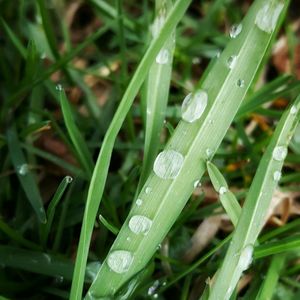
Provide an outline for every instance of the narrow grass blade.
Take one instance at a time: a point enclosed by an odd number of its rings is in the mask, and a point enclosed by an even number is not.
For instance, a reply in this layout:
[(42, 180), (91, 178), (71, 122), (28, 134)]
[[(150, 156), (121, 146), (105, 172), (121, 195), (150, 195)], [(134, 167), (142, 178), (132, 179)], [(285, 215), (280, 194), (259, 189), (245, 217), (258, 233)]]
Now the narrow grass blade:
[(207, 161), (207, 165), (208, 173), (215, 190), (219, 193), (219, 195), (221, 203), (233, 224), (236, 226), (241, 213), (241, 208), (234, 194), (230, 191), (229, 190), (228, 185), (225, 179), (221, 173), (218, 169), (213, 163)]
[(287, 147), (290, 140), (297, 125), (298, 121), (300, 105), (300, 95), (296, 100), (293, 106), (286, 110), (277, 126), (270, 143), (261, 160), (257, 171), (249, 191), (243, 208), (242, 213), (235, 231), (232, 242), (228, 250), (224, 261), (211, 290), (210, 299), (219, 299), (225, 295), (228, 300), (237, 283), (243, 271), (248, 268), (252, 258), (251, 247), (253, 252), (253, 246), (263, 225), (264, 219), (278, 181), (285, 157), (287, 153)]
[[(208, 95), (207, 105), (201, 117), (193, 122), (182, 120), (179, 124), (161, 156), (156, 159), (157, 165), (156, 172), (152, 171), (137, 199), (142, 199), (142, 206), (134, 205), (98, 274), (89, 291), (89, 296), (100, 297), (112, 295), (125, 281), (142, 269), (151, 258), (156, 250), (157, 245), (162, 241), (182, 210), (194, 189), (194, 182), (199, 180), (205, 171), (207, 160), (212, 158), (216, 150), (219, 146), (239, 107), (258, 72), (273, 39), (276, 29), (269, 34), (255, 26), (256, 13), (266, 1), (256, 0), (252, 6), (242, 24), (243, 29), (238, 38), (231, 40), (221, 55), (210, 68), (210, 72), (198, 84), (194, 95), (200, 92), (203, 102), (203, 93)], [(135, 216), (147, 216), (152, 222), (146, 238), (143, 234), (136, 235), (128, 226), (130, 219)], [(113, 272), (108, 264), (108, 258), (110, 262), (114, 257), (114, 251), (124, 250), (127, 258), (132, 262), (124, 273)], [(165, 166), (168, 171), (172, 167), (180, 169), (174, 177), (168, 178), (168, 173), (160, 172), (160, 165)], [(166, 152), (169, 157), (163, 162)], [(162, 33), (167, 26), (163, 26)], [(257, 47), (252, 47), (254, 42)], [(195, 111), (191, 108), (190, 112)]]
[(114, 234), (117, 235), (119, 231), (119, 229), (113, 225), (108, 222), (101, 214), (99, 217), (100, 222), (110, 231)]
[(102, 196), (107, 175), (111, 156), (115, 140), (134, 99), (138, 92), (156, 56), (165, 42), (169, 37), (184, 14), (189, 5), (192, 0), (178, 0), (167, 18), (165, 24), (157, 38), (151, 44), (139, 65), (125, 93), (115, 114), (111, 124), (105, 136), (102, 146), (93, 174), (89, 190), (84, 216), (80, 237), (71, 291), (71, 299), (81, 299), (82, 295), (82, 291), (84, 274), (92, 232), (98, 209)]
[(49, 234), (51, 228), (55, 213), (56, 207), (61, 199), (68, 185), (73, 181), (72, 177), (68, 176), (66, 176), (62, 181), (58, 187), (48, 207), (47, 212), (47, 222), (42, 228), (42, 242), (44, 246), (46, 245)]
[[(169, 93), (171, 77), (173, 54), (175, 46), (174, 36), (175, 31), (167, 40), (156, 58), (156, 60), (151, 67), (145, 83), (145, 95), (144, 100), (146, 108), (145, 136), (145, 140), (143, 164), (139, 185), (138, 192), (150, 173), (160, 145), (160, 136), (165, 116)], [(154, 38), (157, 36), (167, 15), (172, 7), (172, 1), (170, 0), (166, 2), (158, 0), (156, 3), (156, 16), (151, 28), (151, 33)]]
[(11, 160), (19, 180), (27, 197), (37, 216), (40, 222), (45, 223), (46, 221), (46, 214), (43, 205), (42, 199), (35, 178), (26, 161), (25, 156), (22, 150), (21, 151), (21, 146), (17, 136), (16, 130), (14, 128), (10, 128), (7, 133), (7, 141)]
[(90, 153), (86, 143), (76, 125), (74, 121), (74, 116), (65, 93), (62, 87), (59, 91), (59, 96), (65, 123), (68, 130), (68, 133), (74, 146), (76, 150), (77, 157), (87, 173), (87, 174), (91, 176), (93, 168), (93, 161)]
[(276, 288), (280, 274), (281, 269), (282, 270), (285, 260), (285, 255), (277, 255), (272, 258), (271, 264), (269, 268), (266, 276), (263, 282), (259, 292), (256, 298), (256, 300), (265, 300), (272, 299), (273, 294)]

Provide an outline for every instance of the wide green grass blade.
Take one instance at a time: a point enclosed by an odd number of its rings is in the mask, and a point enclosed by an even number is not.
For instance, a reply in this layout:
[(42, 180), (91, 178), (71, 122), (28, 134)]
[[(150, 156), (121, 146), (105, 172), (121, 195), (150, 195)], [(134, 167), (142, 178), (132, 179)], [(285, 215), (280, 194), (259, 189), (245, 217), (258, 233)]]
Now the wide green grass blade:
[[(212, 157), (219, 146), (239, 107), (257, 74), (274, 37), (276, 30), (269, 34), (255, 26), (256, 15), (258, 11), (265, 2), (258, 0), (252, 6), (242, 24), (243, 30), (237, 38), (231, 40), (221, 55), (210, 69), (209, 74), (199, 82), (198, 87), (207, 92), (208, 96), (207, 106), (201, 118), (191, 123), (184, 121), (180, 122), (165, 149), (175, 151), (183, 156), (183, 160), (176, 178), (170, 179), (164, 179), (162, 175), (158, 176), (152, 171), (138, 197), (142, 201), (142, 205), (134, 205), (108, 255), (112, 260), (114, 251), (123, 250), (133, 258), (128, 270), (120, 274), (111, 270), (106, 259), (89, 291), (89, 297), (109, 297), (127, 280), (142, 269), (151, 258), (156, 250), (157, 245), (161, 242), (179, 215), (193, 191), (195, 183), (201, 178), (206, 168), (206, 161)], [(128, 224), (131, 217), (140, 215), (148, 218), (153, 222), (145, 238), (143, 234), (136, 235), (130, 229)], [(167, 166), (173, 166), (171, 158)], [(252, 47), (255, 42), (256, 47)]]
[(33, 173), (28, 165), (23, 152), (15, 129), (11, 127), (7, 132), (7, 142), (9, 150), (11, 160), (17, 175), (20, 183), (27, 197), (27, 198), (35, 212), (40, 222), (46, 223), (46, 214), (44, 208), (43, 203), (37, 183)]
[(280, 274), (281, 269), (282, 270), (285, 260), (285, 255), (277, 255), (272, 258), (272, 259), (271, 263), (265, 278), (260, 288), (260, 290), (256, 298), (256, 300), (265, 300), (272, 299), (273, 294), (276, 289), (276, 288)]
[(220, 202), (228, 215), (234, 226), (236, 226), (241, 213), (241, 208), (234, 194), (229, 190), (228, 185), (225, 179), (221, 173), (216, 166), (212, 163), (208, 161), (207, 164), (207, 168), (210, 178), (215, 190), (219, 193)]
[(68, 133), (76, 151), (77, 156), (81, 164), (84, 168), (88, 175), (91, 176), (93, 169), (93, 161), (90, 153), (86, 143), (75, 123), (74, 119), (74, 115), (69, 104), (64, 90), (60, 86), (58, 89), (61, 106), (64, 118), (65, 123), (68, 131)]
[(273, 192), (277, 186), (287, 149), (289, 142), (298, 123), (300, 104), (300, 95), (295, 101), (294, 105), (288, 108), (283, 115), (261, 160), (248, 194), (237, 226), (231, 243), (221, 268), (218, 273), (216, 280), (213, 285), (211, 290), (210, 299), (219, 299), (225, 295), (228, 300), (237, 283), (242, 273), (250, 264), (252, 257), (251, 249), (255, 243), (259, 233), (262, 228), (265, 216), (271, 201)]
[(158, 36), (151, 44), (144, 56), (127, 88), (103, 141), (102, 147), (95, 167), (90, 185), (84, 216), (78, 249), (71, 291), (71, 299), (81, 299), (82, 295), (82, 291), (84, 274), (88, 253), (91, 236), (99, 205), (101, 200), (108, 171), (111, 156), (115, 140), (134, 99), (138, 92), (156, 56), (165, 42), (170, 36), (176, 26), (181, 19), (192, 0), (178, 0), (168, 17), (163, 28)]
[[(143, 99), (146, 110), (144, 113), (146, 119), (145, 124), (145, 140), (143, 164), (139, 185), (138, 192), (144, 183), (152, 169), (153, 163), (160, 147), (160, 136), (165, 116), (170, 87), (171, 76), (173, 56), (175, 45), (174, 37), (175, 35), (175, 31), (166, 41), (161, 51), (168, 54), (167, 62), (161, 63), (154, 62), (149, 71), (149, 74), (145, 82), (145, 86), (144, 87), (145, 91)], [(173, 6), (171, 0), (164, 1), (156, 0), (156, 15), (150, 31), (154, 38), (157, 36), (167, 15)]]

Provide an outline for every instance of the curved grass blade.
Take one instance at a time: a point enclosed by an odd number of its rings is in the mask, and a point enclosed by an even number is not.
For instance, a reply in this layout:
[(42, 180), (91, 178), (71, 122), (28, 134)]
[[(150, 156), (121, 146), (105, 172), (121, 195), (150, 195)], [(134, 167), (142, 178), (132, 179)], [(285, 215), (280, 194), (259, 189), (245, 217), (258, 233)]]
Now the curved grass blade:
[(40, 222), (46, 223), (46, 215), (43, 204), (39, 189), (37, 185), (36, 180), (26, 161), (25, 156), (21, 148), (20, 142), (19, 142), (15, 128), (10, 128), (7, 132), (7, 142), (9, 150), (10, 157), (15, 170), (19, 180), (27, 198), (35, 212)]
[(49, 234), (51, 228), (55, 213), (56, 207), (61, 199), (68, 185), (73, 181), (72, 177), (68, 176), (66, 176), (61, 182), (56, 191), (48, 207), (47, 212), (47, 222), (42, 228), (42, 242), (44, 246), (46, 245)]
[(84, 168), (88, 175), (91, 176), (93, 169), (93, 161), (90, 153), (86, 143), (76, 125), (74, 121), (74, 116), (72, 112), (65, 93), (62, 87), (59, 91), (59, 96), (62, 110), (65, 122), (68, 132), (73, 144), (76, 151), (77, 156), (81, 164)]
[[(103, 263), (99, 272), (89, 291), (88, 297), (108, 297), (115, 293), (122, 283), (142, 269), (155, 253), (157, 245), (162, 241), (182, 210), (193, 191), (195, 182), (199, 180), (204, 173), (206, 168), (205, 161), (212, 158), (216, 150), (219, 146), (249, 88), (255, 78), (272, 42), (276, 30), (269, 34), (255, 26), (256, 13), (266, 1), (256, 0), (242, 23), (243, 29), (237, 38), (231, 40), (221, 55), (216, 61), (205, 78), (198, 83), (197, 87), (206, 92), (208, 96), (207, 106), (200, 119), (192, 123), (183, 120), (179, 123), (165, 150), (172, 154), (176, 153), (176, 159), (180, 166), (178, 174), (172, 179), (163, 178), (163, 174), (159, 176), (153, 170), (137, 198), (142, 200), (142, 206), (134, 205), (108, 255), (112, 260), (114, 251), (122, 250), (126, 251), (127, 262), (129, 266), (127, 271), (120, 273), (112, 271), (108, 264), (108, 259)], [(135, 235), (128, 226), (130, 219), (134, 216), (145, 216), (151, 220), (152, 224), (145, 238), (144, 234)], [(252, 47), (254, 42), (257, 47)], [(280, 26), (278, 21), (275, 25)], [(131, 260), (131, 265), (127, 260)]]
[[(139, 185), (138, 193), (147, 178), (151, 170), (160, 145), (160, 136), (165, 116), (169, 93), (172, 67), (173, 56), (175, 45), (174, 37), (175, 31), (166, 41), (156, 59), (161, 56), (167, 61), (159, 62), (155, 61), (149, 70), (149, 74), (146, 80), (144, 88), (145, 88), (144, 99), (146, 110), (145, 117), (146, 115), (145, 130), (145, 140), (143, 164)], [(160, 30), (167, 15), (173, 6), (171, 0), (166, 1), (156, 0), (156, 16), (150, 31), (154, 38), (156, 37)], [(166, 58), (162, 56), (166, 54)]]
[(208, 161), (207, 163), (207, 167), (208, 173), (215, 190), (219, 193), (219, 197), (222, 205), (228, 215), (234, 226), (236, 226), (241, 213), (241, 208), (234, 194), (228, 189), (228, 185), (225, 179), (221, 173), (216, 166), (212, 163)]
[[(252, 257), (252, 253), (246, 253), (255, 243), (259, 233), (263, 225), (264, 219), (278, 181), (284, 159), (287, 153), (287, 147), (290, 140), (297, 125), (298, 121), (300, 105), (300, 95), (292, 107), (288, 108), (283, 115), (274, 133), (269, 145), (262, 158), (246, 199), (243, 209), (230, 246), (228, 250), (224, 261), (211, 290), (210, 300), (224, 298), (228, 299), (235, 287), (243, 271), (248, 267)], [(247, 258), (249, 261), (247, 267)]]
[(138, 67), (125, 93), (115, 114), (111, 124), (105, 136), (102, 146), (93, 174), (89, 189), (80, 238), (71, 290), (71, 298), (75, 300), (81, 299), (82, 295), (84, 272), (86, 264), (91, 236), (99, 205), (101, 200), (108, 171), (111, 156), (115, 140), (134, 99), (138, 92), (156, 56), (165, 42), (171, 34), (178, 23), (181, 19), (192, 0), (178, 0), (167, 18), (165, 24), (157, 38), (153, 42), (148, 49)]

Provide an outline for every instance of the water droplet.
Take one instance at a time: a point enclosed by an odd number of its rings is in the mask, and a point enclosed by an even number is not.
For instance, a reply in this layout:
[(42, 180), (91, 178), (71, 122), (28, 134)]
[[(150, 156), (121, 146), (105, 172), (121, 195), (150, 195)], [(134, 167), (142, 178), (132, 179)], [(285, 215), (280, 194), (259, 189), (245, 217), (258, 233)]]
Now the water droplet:
[(199, 57), (195, 57), (192, 59), (192, 63), (195, 64), (199, 64), (201, 61)]
[(92, 282), (96, 278), (97, 274), (100, 269), (101, 265), (101, 263), (97, 261), (93, 261), (95, 262), (91, 262), (87, 264), (86, 269), (86, 275)]
[(152, 219), (151, 221), (148, 217), (140, 215), (136, 215), (131, 217), (129, 223), (129, 227), (132, 232), (136, 234), (140, 234), (141, 233), (145, 235), (148, 233), (152, 225)]
[(294, 115), (297, 113), (297, 107), (294, 105), (293, 104), (290, 110), (290, 112), (293, 116)]
[(279, 171), (275, 171), (273, 175), (273, 179), (276, 181), (279, 181), (281, 179), (282, 173)]
[(221, 55), (221, 50), (219, 50), (217, 51), (215, 56), (217, 57), (215, 58), (219, 58)]
[(227, 188), (225, 186), (221, 186), (219, 190), (219, 194), (222, 195), (226, 193), (227, 192)]
[(231, 28), (229, 33), (231, 38), (235, 38), (241, 33), (242, 29), (243, 28), (241, 23), (239, 24), (234, 24)]
[(126, 240), (129, 241), (132, 239), (129, 237), (127, 237)]
[(145, 193), (148, 194), (150, 194), (152, 190), (152, 188), (150, 187), (146, 187), (145, 189)]
[(141, 199), (137, 199), (136, 201), (136, 205), (139, 206), (141, 206), (143, 204), (143, 200)]
[(71, 183), (73, 180), (74, 179), (70, 176), (66, 176), (66, 181), (67, 183)]
[(55, 282), (59, 284), (63, 283), (64, 279), (64, 277), (62, 276), (56, 276), (55, 278)]
[(287, 148), (284, 146), (278, 146), (274, 148), (273, 153), (273, 159), (277, 161), (282, 161), (286, 158), (287, 154)]
[(164, 49), (160, 50), (160, 51), (156, 57), (156, 63), (161, 64), (167, 64), (169, 60), (169, 51), (167, 49)]
[(158, 294), (157, 293), (153, 295), (153, 298), (156, 299), (158, 298)]
[(166, 150), (158, 154), (155, 160), (153, 169), (156, 175), (161, 178), (164, 179), (172, 179), (176, 178), (180, 171), (183, 164), (184, 158), (182, 154), (176, 151), (172, 150)]
[(24, 176), (29, 172), (29, 169), (28, 164), (25, 163), (21, 165), (17, 168), (18, 172), (19, 175)]
[(187, 122), (191, 123), (199, 119), (203, 113), (207, 105), (208, 99), (208, 97), (207, 93), (203, 90), (198, 90), (193, 94), (191, 93), (186, 96), (183, 101), (181, 109), (182, 115), (182, 119)]
[(196, 180), (193, 185), (195, 189), (196, 188), (199, 186), (200, 180)]
[(235, 67), (237, 60), (237, 56), (235, 55), (233, 55), (229, 57), (227, 61), (227, 65), (229, 69), (233, 69)]
[(63, 90), (63, 88), (61, 84), (57, 84), (56, 86), (56, 90), (61, 91)]
[(160, 282), (159, 284), (159, 280), (155, 280), (152, 286), (149, 287), (148, 291), (148, 295), (150, 296), (154, 295), (156, 291), (159, 286)]
[(238, 79), (237, 82), (237, 86), (243, 88), (245, 85), (245, 81), (242, 79)]
[(210, 148), (207, 148), (206, 150), (206, 154), (208, 158), (210, 158), (213, 152)]
[(277, 21), (282, 10), (284, 6), (285, 5), (277, 0), (269, 0), (259, 11), (256, 16), (255, 23), (258, 27), (260, 29), (265, 32), (270, 33), (275, 29)]
[(160, 31), (163, 26), (165, 21), (165, 17), (161, 14), (157, 17), (156, 17), (151, 27), (151, 30), (150, 28), (153, 38), (156, 38), (158, 35)]
[(133, 256), (132, 255), (129, 251), (121, 250), (115, 250), (108, 255), (107, 262), (108, 265), (111, 270), (117, 273), (123, 273), (127, 272), (131, 265), (133, 260)]
[(252, 263), (253, 255), (253, 245), (249, 244), (251, 245), (244, 246), (246, 247), (242, 249), (239, 260), (238, 265), (239, 269), (242, 271), (244, 271), (249, 268), (250, 264)]
[(40, 56), (40, 57), (42, 60), (47, 58), (47, 55), (44, 51)]

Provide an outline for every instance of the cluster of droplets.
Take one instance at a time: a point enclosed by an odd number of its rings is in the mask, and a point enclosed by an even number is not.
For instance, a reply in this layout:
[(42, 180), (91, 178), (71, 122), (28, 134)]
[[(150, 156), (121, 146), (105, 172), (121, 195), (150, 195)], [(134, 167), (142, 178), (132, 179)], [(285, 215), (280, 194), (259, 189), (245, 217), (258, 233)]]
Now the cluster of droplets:
[(199, 90), (194, 93), (189, 93), (184, 99), (181, 107), (182, 119), (187, 122), (192, 123), (196, 121), (201, 117), (205, 110), (207, 106), (208, 100), (208, 95), (206, 91), (202, 90)]
[(158, 154), (155, 160), (153, 168), (154, 171), (157, 176), (163, 179), (172, 179), (176, 178), (179, 173), (181, 169), (183, 164), (184, 158), (182, 154), (176, 151), (172, 150), (166, 150)]
[(276, 26), (278, 18), (279, 18), (281, 12), (284, 7), (283, 3), (277, 0), (267, 0), (266, 2), (259, 11), (256, 16), (255, 23), (257, 25), (259, 29), (269, 34), (273, 32)]

